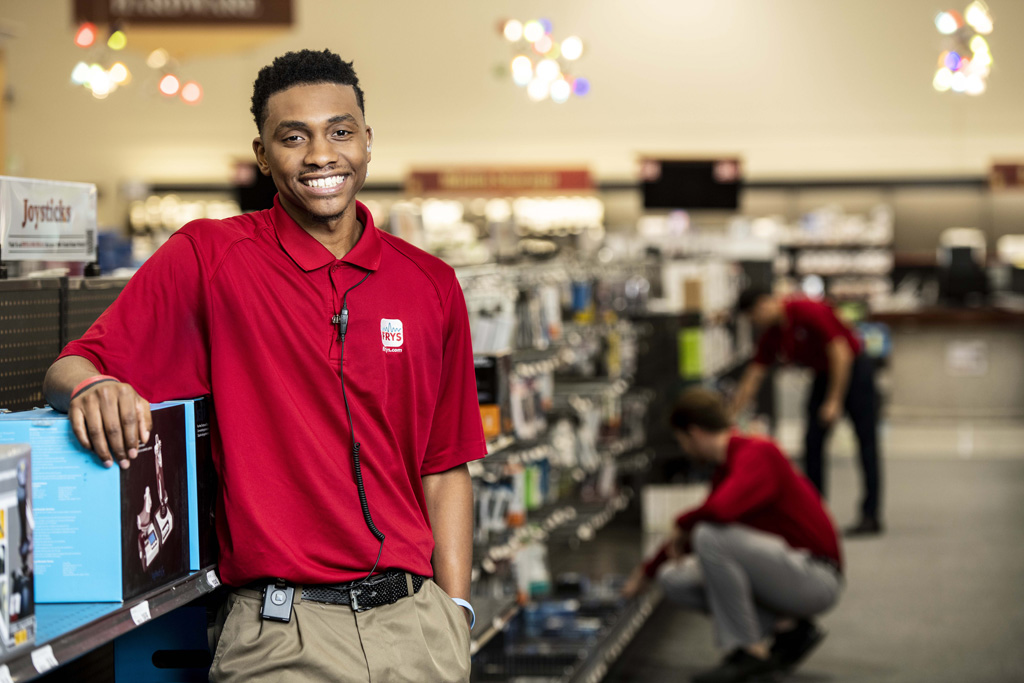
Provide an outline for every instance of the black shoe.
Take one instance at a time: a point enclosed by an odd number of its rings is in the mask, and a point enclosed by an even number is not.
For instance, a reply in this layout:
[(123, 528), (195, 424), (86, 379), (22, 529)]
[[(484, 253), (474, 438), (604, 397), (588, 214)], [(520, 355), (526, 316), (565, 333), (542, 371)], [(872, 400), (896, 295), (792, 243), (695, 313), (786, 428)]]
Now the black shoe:
[(692, 678), (693, 683), (739, 683), (748, 681), (763, 680), (763, 676), (774, 672), (775, 666), (771, 659), (763, 660), (757, 658), (741, 649), (737, 649), (725, 658), (719, 667)]
[(771, 649), (772, 661), (779, 670), (790, 671), (796, 667), (820, 644), (827, 634), (815, 624), (808, 620), (800, 620), (795, 628), (777, 635)]
[(845, 537), (854, 537), (872, 535), (878, 535), (883, 533), (883, 525), (877, 518), (867, 517), (863, 517), (859, 523), (844, 530)]

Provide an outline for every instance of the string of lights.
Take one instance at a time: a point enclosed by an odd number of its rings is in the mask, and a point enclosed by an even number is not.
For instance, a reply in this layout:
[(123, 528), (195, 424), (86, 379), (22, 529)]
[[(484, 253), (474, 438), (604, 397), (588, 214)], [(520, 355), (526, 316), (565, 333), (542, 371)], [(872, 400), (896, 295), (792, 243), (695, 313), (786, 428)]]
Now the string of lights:
[(949, 10), (938, 13), (935, 18), (935, 25), (940, 34), (948, 37), (946, 48), (940, 53), (937, 69), (933, 78), (933, 87), (940, 92), (964, 93), (975, 96), (984, 93), (987, 88), (987, 80), (992, 68), (993, 58), (986, 36), (992, 33), (994, 22), (987, 6), (982, 0), (975, 0), (968, 5), (963, 14), (955, 10)]
[(584, 43), (578, 36), (570, 36), (557, 43), (554, 37), (552, 24), (547, 18), (522, 22), (513, 19), (500, 22), (499, 29), (505, 40), (512, 44), (514, 55), (507, 70), (516, 86), (526, 88), (527, 96), (533, 101), (540, 102), (548, 99), (559, 104), (566, 103), (572, 96), (583, 97), (590, 92), (590, 81), (586, 78), (572, 75), (574, 66), (584, 53)]
[[(100, 63), (111, 61), (110, 55), (105, 54), (91, 61), (81, 60), (72, 69), (71, 82), (90, 91), (96, 99), (105, 99), (120, 87), (128, 85), (132, 79), (132, 73), (121, 59), (117, 59), (106, 69)], [(161, 74), (156, 83), (158, 92), (169, 98), (179, 97), (185, 103), (194, 105), (200, 102), (203, 94), (201, 86), (195, 81), (183, 82), (173, 71), (173, 62), (167, 50), (159, 47), (147, 56), (145, 65)], [(74, 45), (86, 50), (103, 49), (98, 43), (101, 33), (95, 24), (87, 22), (80, 25), (74, 36)], [(105, 45), (106, 49), (118, 54), (128, 46), (128, 38), (124, 29), (115, 23), (110, 29)]]

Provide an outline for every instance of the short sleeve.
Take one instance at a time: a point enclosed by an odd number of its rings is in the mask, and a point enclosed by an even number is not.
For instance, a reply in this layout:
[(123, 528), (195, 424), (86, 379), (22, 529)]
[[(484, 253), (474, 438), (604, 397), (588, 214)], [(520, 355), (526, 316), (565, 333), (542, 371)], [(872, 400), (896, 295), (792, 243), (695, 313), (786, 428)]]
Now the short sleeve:
[(775, 363), (779, 353), (781, 344), (781, 330), (776, 326), (767, 330), (760, 336), (754, 356), (753, 361), (760, 365), (767, 366), (771, 366)]
[(191, 238), (179, 233), (174, 235), (150, 257), (130, 280), (120, 295), (79, 340), (70, 342), (59, 356), (78, 356), (88, 359), (98, 370), (133, 386), (143, 398), (153, 402), (204, 395), (210, 392), (208, 339), (205, 318), (206, 280), (202, 263)]
[(421, 468), (421, 476), (438, 473), (486, 456), (486, 446), (479, 408), (469, 322), (464, 296), (460, 286), (454, 277), (444, 308), (444, 335), (442, 367), (438, 396), (425, 455)]

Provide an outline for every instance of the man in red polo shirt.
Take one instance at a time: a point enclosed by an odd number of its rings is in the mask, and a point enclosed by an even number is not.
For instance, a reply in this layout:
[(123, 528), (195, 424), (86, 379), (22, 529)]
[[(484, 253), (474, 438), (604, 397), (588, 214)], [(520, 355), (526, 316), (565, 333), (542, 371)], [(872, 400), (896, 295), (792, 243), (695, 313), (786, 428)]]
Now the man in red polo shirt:
[(697, 683), (738, 683), (797, 666), (825, 636), (812, 619), (836, 605), (842, 585), (842, 558), (837, 535), (829, 515), (810, 482), (796, 473), (779, 448), (770, 441), (740, 436), (734, 433), (722, 398), (707, 389), (697, 388), (683, 392), (671, 415), (672, 428), (684, 452), (694, 460), (716, 466), (711, 491), (703, 505), (678, 517), (673, 535), (656, 556), (636, 569), (624, 592), (634, 596), (656, 575), (668, 599), (683, 607), (711, 613), (718, 643), (728, 654), (720, 666), (693, 679)]
[(68, 411), (78, 438), (107, 464), (128, 467), (151, 428), (147, 402), (212, 393), (218, 417), (213, 454), (223, 490), (218, 512), (221, 580), (233, 588), (210, 676), (214, 681), (468, 681), (469, 672), (469, 596), (472, 544), (472, 490), (466, 462), (485, 456), (465, 302), (453, 270), (441, 261), (380, 230), (356, 196), (365, 180), (374, 135), (364, 120), (363, 94), (351, 64), (326, 51), (289, 53), (259, 71), (251, 105), (259, 134), (252, 143), (261, 172), (272, 177), (279, 192), (271, 209), (224, 220), (197, 220), (180, 229), (150, 258), (83, 338), (68, 345), (48, 374), (44, 390), (52, 406)]
[(862, 498), (859, 521), (845, 531), (848, 536), (880, 533), (883, 529), (880, 514), (880, 471), (878, 433), (879, 403), (873, 362), (862, 351), (861, 343), (850, 328), (843, 323), (828, 304), (799, 297), (779, 297), (763, 291), (749, 290), (741, 295), (738, 306), (740, 312), (749, 314), (755, 327), (762, 331), (755, 356), (744, 372), (732, 404), (733, 415), (738, 414), (758, 391), (768, 368), (777, 362), (797, 364), (812, 369), (815, 375), (806, 406), (804, 465), (807, 476), (823, 495), (827, 492), (823, 449), (832, 427), (845, 411), (851, 419), (858, 442), (864, 494)]

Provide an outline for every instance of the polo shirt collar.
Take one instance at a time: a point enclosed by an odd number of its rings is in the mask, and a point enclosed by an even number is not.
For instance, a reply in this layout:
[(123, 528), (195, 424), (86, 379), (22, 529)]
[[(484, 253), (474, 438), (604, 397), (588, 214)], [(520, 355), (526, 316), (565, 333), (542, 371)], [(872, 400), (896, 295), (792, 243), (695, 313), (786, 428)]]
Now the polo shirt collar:
[(746, 444), (749, 439), (741, 435), (734, 429), (731, 434), (727, 447), (727, 453), (725, 462), (720, 467), (727, 469), (731, 468), (735, 458), (736, 453)]
[[(309, 272), (334, 263), (338, 261), (329, 250), (294, 221), (281, 204), (279, 197), (275, 195), (273, 207), (271, 211), (275, 230), (282, 248), (304, 271)], [(356, 266), (365, 270), (376, 271), (380, 266), (382, 243), (371, 214), (365, 205), (356, 201), (357, 218), (364, 227), (361, 237), (353, 248), (340, 261)]]

